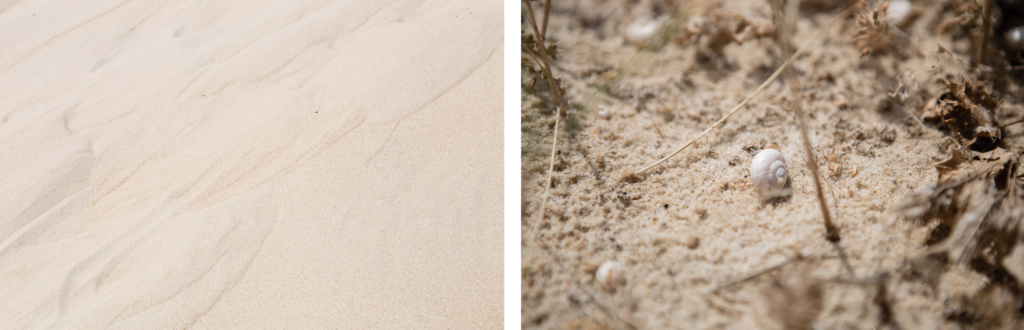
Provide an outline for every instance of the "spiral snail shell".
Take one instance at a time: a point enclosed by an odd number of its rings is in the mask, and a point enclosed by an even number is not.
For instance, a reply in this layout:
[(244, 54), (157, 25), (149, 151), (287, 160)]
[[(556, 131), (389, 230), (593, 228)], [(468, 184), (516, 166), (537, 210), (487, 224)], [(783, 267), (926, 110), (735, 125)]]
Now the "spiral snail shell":
[(771, 144), (755, 155), (749, 168), (751, 182), (757, 192), (762, 195), (773, 195), (779, 192), (785, 185), (788, 179), (788, 169), (783, 155), (777, 150), (777, 146)]

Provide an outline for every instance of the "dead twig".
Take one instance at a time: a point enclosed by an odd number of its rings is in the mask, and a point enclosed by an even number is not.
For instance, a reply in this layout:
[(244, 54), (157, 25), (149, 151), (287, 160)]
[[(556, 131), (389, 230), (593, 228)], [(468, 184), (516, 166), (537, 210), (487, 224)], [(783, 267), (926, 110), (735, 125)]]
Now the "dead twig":
[[(839, 244), (841, 238), (838, 229), (833, 223), (826, 202), (813, 149), (807, 131), (807, 124), (800, 100), (801, 93), (799, 81), (795, 78), (795, 74), (791, 68), (786, 68), (785, 73), (787, 77), (786, 80), (789, 85), (794, 98), (793, 108), (797, 117), (807, 161), (806, 165), (811, 173), (816, 191), (816, 196), (823, 218), (825, 229), (825, 238), (834, 245), (842, 260), (844, 266), (852, 276), (854, 272), (846, 257), (845, 253)], [(788, 42), (793, 33), (791, 24), (783, 24), (780, 35), (782, 39), (783, 54), (789, 53)], [(795, 20), (797, 12), (797, 1), (790, 0), (786, 10), (786, 21)]]
[(1008, 123), (1000, 125), (999, 126), (1000, 130), (1002, 130), (1009, 126), (1021, 123), (1024, 123), (1024, 119), (1021, 119)]
[(991, 17), (993, 2), (992, 0), (983, 0), (983, 33), (980, 47), (978, 53), (978, 59), (973, 63), (975, 67), (979, 65), (985, 65), (985, 58), (987, 55), (987, 51), (989, 40), (991, 37)]
[(539, 56), (534, 56), (538, 61), (544, 77), (548, 82), (552, 92), (552, 97), (556, 106), (556, 120), (553, 133), (552, 148), (547, 179), (542, 197), (543, 201), (539, 212), (537, 223), (544, 217), (549, 190), (552, 184), (552, 179), (554, 167), (554, 162), (557, 149), (558, 133), (561, 118), (565, 113), (565, 106), (566, 102), (560, 85), (553, 76), (548, 54), (545, 35), (550, 9), (550, 0), (545, 1), (544, 15), (542, 18), (542, 24), (543, 30), (539, 28), (535, 17), (534, 12), (529, 0), (523, 0), (523, 3), (526, 8), (527, 19), (534, 32), (535, 44), (534, 49)]
[(721, 290), (732, 286), (746, 282), (791, 264), (802, 261), (809, 257), (813, 256), (813, 254), (806, 256), (801, 254), (782, 262), (740, 278), (729, 281), (718, 286), (709, 291), (710, 294), (716, 293)]

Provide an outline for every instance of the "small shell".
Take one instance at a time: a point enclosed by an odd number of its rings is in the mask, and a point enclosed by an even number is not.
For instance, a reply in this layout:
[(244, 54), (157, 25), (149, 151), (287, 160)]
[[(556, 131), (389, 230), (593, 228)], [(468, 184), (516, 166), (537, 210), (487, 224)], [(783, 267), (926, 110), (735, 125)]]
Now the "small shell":
[(624, 281), (624, 271), (623, 267), (620, 263), (613, 261), (607, 261), (598, 268), (595, 275), (597, 282), (605, 286), (610, 286), (620, 284)]
[(885, 10), (886, 18), (896, 26), (902, 29), (906, 27), (912, 21), (914, 17), (920, 14), (920, 8), (914, 8), (910, 1), (904, 0), (891, 0)]
[(758, 193), (764, 195), (772, 195), (778, 193), (785, 185), (788, 179), (788, 171), (786, 163), (781, 153), (774, 148), (774, 145), (770, 145), (755, 155), (753, 159), (749, 170), (751, 182)]
[(653, 37), (657, 32), (661, 25), (666, 19), (662, 17), (649, 21), (636, 21), (628, 25), (626, 33), (626, 36), (629, 41), (640, 43), (645, 42)]
[(1008, 45), (1012, 48), (1020, 50), (1024, 50), (1024, 26), (1020, 26), (1011, 29), (1006, 32), (1005, 37)]
[(598, 108), (602, 110), (598, 112), (597, 116), (603, 119), (606, 119), (610, 118), (612, 114), (611, 113), (608, 105), (602, 105)]

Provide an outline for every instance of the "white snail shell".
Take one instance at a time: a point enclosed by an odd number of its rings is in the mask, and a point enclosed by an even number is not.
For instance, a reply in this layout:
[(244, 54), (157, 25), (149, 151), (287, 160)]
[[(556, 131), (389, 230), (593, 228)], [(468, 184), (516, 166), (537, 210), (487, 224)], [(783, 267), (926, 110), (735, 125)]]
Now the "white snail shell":
[(605, 286), (610, 286), (620, 284), (624, 281), (624, 271), (623, 267), (620, 263), (613, 261), (607, 261), (598, 268), (595, 275), (597, 282)]
[(1005, 35), (1007, 43), (1010, 47), (1016, 49), (1020, 50), (1024, 50), (1024, 26), (1020, 26), (1011, 29), (1007, 31)]
[(603, 119), (607, 119), (611, 117), (610, 107), (605, 105), (602, 105), (598, 107), (602, 110), (598, 113), (598, 117), (602, 118)]
[(885, 13), (887, 18), (891, 20), (898, 25), (910, 14), (912, 10), (912, 6), (910, 2), (906, 0), (893, 0), (895, 1), (890, 1)]
[(635, 21), (627, 27), (626, 36), (628, 40), (635, 42), (644, 42), (650, 39), (654, 36), (665, 19), (664, 17), (645, 22), (641, 21)]
[(784, 158), (780, 152), (774, 148), (774, 145), (770, 145), (755, 155), (749, 168), (751, 182), (758, 193), (764, 195), (771, 195), (780, 191), (785, 185), (788, 179), (788, 169)]

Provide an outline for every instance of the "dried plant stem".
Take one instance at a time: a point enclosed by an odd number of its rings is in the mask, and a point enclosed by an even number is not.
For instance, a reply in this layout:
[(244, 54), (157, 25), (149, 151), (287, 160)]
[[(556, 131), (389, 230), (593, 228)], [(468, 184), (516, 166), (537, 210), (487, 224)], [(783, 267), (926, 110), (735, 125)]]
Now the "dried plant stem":
[(742, 283), (746, 282), (763, 275), (791, 264), (804, 260), (809, 257), (813, 256), (813, 254), (806, 256), (802, 255), (798, 255), (792, 258), (774, 265), (758, 271), (746, 276), (736, 279), (730, 281), (715, 287), (708, 293), (715, 293), (723, 289)]
[(1001, 130), (1006, 128), (1004, 127), (1006, 127), (1024, 122), (1024, 119), (1020, 119), (1012, 122), (1000, 125), (999, 127)]
[[(796, 115), (805, 152), (806, 164), (813, 180), (816, 192), (816, 196), (823, 218), (826, 239), (835, 246), (844, 266), (850, 274), (854, 274), (851, 266), (848, 261), (845, 253), (839, 244), (840, 238), (838, 230), (833, 223), (826, 201), (816, 160), (807, 130), (807, 126), (801, 100), (801, 87), (799, 82), (791, 68), (785, 68), (786, 79), (794, 99), (792, 107)], [(794, 32), (791, 25), (784, 23), (780, 31), (782, 41), (783, 53), (789, 53), (788, 41)], [(798, 1), (790, 0), (786, 10), (785, 21), (788, 22), (796, 18)]]
[[(822, 179), (828, 184), (830, 191), (831, 196), (832, 194), (833, 199), (833, 203), (838, 207), (839, 201), (835, 193), (836, 189), (834, 185), (826, 179)], [(838, 210), (837, 211), (837, 217), (839, 217)]]
[[(550, 159), (547, 179), (546, 180), (545, 189), (542, 195), (543, 200), (538, 217), (541, 219), (544, 217), (544, 213), (546, 208), (546, 204), (548, 199), (548, 193), (550, 188), (552, 184), (553, 166), (556, 153), (557, 146), (558, 132), (558, 128), (560, 121), (560, 116), (556, 116), (556, 120), (553, 137), (552, 144), (552, 149)], [(539, 220), (537, 223), (539, 224)]]
[(783, 69), (787, 67), (806, 50), (808, 46), (822, 35), (839, 21), (851, 13), (857, 4), (849, 7), (836, 17), (831, 20), (825, 27), (804, 44), (765, 81), (746, 98), (719, 120), (705, 130), (700, 134), (691, 139), (683, 146), (661, 159), (640, 169), (636, 174), (640, 174), (658, 165), (674, 156), (691, 145), (698, 139), (704, 136), (712, 130), (721, 125), (729, 118), (756, 96), (782, 73)]
[[(840, 239), (837, 230), (831, 220), (831, 217), (825, 199), (816, 161), (806, 128), (806, 124), (803, 112), (799, 100), (794, 102), (793, 109), (798, 119), (798, 122), (807, 160), (807, 167), (811, 173), (816, 191), (816, 194), (823, 217), (826, 230), (826, 238), (832, 242), (838, 242)], [(799, 91), (797, 85), (794, 81), (790, 81), (793, 93), (798, 95)]]
[(978, 57), (974, 63), (974, 66), (981, 65), (985, 65), (985, 59), (987, 55), (987, 50), (990, 37), (991, 23), (992, 0), (983, 0), (983, 33), (981, 43), (978, 52)]
[(911, 117), (918, 125), (922, 127), (926, 127), (922, 120), (916, 115), (901, 105), (898, 107), (905, 113)]
[(544, 9), (544, 14), (542, 17), (542, 23), (540, 27), (540, 33), (542, 36), (546, 36), (546, 34), (550, 12), (551, 4), (551, 0), (545, 0)]
[[(849, 272), (850, 276), (854, 275), (852, 266), (849, 262), (848, 257), (844, 250), (839, 244), (837, 240), (836, 242), (832, 242), (833, 246), (836, 250), (837, 254), (845, 269)], [(839, 200), (835, 194), (835, 187), (827, 180), (823, 180), (828, 184), (830, 188), (830, 192), (833, 197), (833, 201), (834, 205), (838, 208), (839, 204)], [(837, 208), (837, 217), (839, 217), (838, 210)]]
[[(563, 106), (565, 102), (560, 92), (557, 84), (550, 69), (549, 55), (547, 53), (546, 44), (545, 31), (539, 29), (529, 0), (522, 0), (526, 8), (528, 22), (533, 29), (537, 44), (538, 51), (540, 55), (541, 68), (551, 89), (553, 99), (556, 106), (556, 119), (552, 144), (551, 157), (549, 163), (549, 169), (544, 191), (542, 195), (542, 202), (541, 207), (538, 213), (538, 219), (542, 219), (546, 210), (546, 205), (548, 198), (548, 193), (552, 183), (553, 177), (553, 168), (557, 148), (558, 134), (558, 129), (560, 125), (560, 119), (564, 114)], [(543, 19), (543, 28), (546, 30), (547, 23), (550, 10), (550, 0), (546, 0)], [(535, 227), (540, 221), (535, 222)]]
[[(562, 104), (563, 102), (556, 83), (550, 70), (549, 56), (547, 53), (545, 36), (540, 32), (534, 16), (532, 7), (529, 2), (529, 0), (523, 0), (523, 2), (526, 7), (528, 22), (534, 31), (534, 34), (537, 40), (538, 48), (538, 52), (541, 54), (540, 59), (542, 63), (541, 68), (546, 77), (552, 91), (553, 98), (557, 107), (559, 116), (563, 114)], [(543, 21), (547, 21), (546, 14)]]

